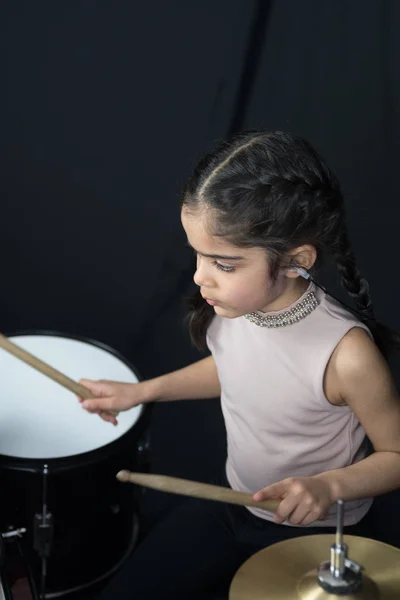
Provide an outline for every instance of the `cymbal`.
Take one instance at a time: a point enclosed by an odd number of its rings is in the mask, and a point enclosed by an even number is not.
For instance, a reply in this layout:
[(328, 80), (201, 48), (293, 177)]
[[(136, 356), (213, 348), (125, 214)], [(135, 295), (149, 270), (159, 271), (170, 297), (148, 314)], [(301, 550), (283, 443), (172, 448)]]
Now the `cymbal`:
[(364, 567), (362, 588), (350, 595), (339, 595), (328, 593), (321, 588), (317, 580), (317, 569), (321, 562), (330, 560), (330, 546), (336, 541), (333, 533), (300, 537), (276, 543), (260, 551), (248, 559), (239, 569), (235, 575), (230, 588), (229, 600), (365, 600), (394, 600), (400, 598), (400, 550), (389, 545), (371, 539), (345, 535), (344, 540), (348, 547), (348, 558), (356, 561)]

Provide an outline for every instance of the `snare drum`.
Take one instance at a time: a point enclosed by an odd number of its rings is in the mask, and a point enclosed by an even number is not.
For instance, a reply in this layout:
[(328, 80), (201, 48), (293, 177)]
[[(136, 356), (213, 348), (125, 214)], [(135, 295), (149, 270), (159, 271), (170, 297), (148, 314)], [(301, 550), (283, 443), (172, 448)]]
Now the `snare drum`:
[[(70, 392), (5, 351), (0, 349), (0, 515), (1, 531), (26, 527), (26, 545), (29, 549), (29, 560), (35, 577), (46, 598), (56, 597), (86, 587), (111, 575), (133, 549), (137, 538), (138, 521), (134, 486), (120, 483), (115, 478), (120, 469), (140, 470), (138, 450), (144, 447), (147, 434), (148, 407), (139, 406), (121, 413), (116, 427), (83, 410), (76, 397)], [(134, 383), (140, 381), (135, 369), (114, 350), (98, 343), (51, 333), (42, 333), (35, 335), (20, 335), (9, 337), (12, 341), (73, 379), (106, 379)]]

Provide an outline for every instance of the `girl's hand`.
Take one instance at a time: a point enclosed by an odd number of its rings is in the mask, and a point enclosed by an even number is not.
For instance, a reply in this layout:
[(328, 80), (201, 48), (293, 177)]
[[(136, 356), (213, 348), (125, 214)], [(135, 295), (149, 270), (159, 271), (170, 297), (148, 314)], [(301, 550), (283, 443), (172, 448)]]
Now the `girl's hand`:
[(313, 477), (299, 477), (295, 478), (289, 478), (271, 485), (259, 491), (253, 495), (253, 499), (257, 501), (269, 499), (282, 499), (275, 513), (275, 523), (282, 523), (288, 519), (292, 524), (305, 526), (323, 517), (335, 500), (332, 489), (327, 481)]
[(89, 389), (93, 394), (93, 399), (85, 400), (79, 397), (78, 399), (84, 409), (91, 413), (97, 414), (105, 421), (117, 425), (117, 419), (109, 411), (122, 411), (127, 410), (145, 401), (145, 396), (143, 386), (145, 382), (132, 384), (105, 380), (95, 381), (82, 379), (78, 382)]

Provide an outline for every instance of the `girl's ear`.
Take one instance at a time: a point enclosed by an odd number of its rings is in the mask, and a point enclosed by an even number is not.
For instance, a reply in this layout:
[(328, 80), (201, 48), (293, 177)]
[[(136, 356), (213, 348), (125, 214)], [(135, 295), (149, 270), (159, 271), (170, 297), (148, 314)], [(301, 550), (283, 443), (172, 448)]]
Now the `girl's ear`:
[(292, 277), (305, 276), (305, 273), (297, 271), (296, 268), (304, 269), (306, 273), (308, 271), (313, 267), (317, 258), (317, 251), (315, 247), (311, 245), (304, 245), (297, 248), (289, 254), (289, 267), (286, 274), (288, 277)]

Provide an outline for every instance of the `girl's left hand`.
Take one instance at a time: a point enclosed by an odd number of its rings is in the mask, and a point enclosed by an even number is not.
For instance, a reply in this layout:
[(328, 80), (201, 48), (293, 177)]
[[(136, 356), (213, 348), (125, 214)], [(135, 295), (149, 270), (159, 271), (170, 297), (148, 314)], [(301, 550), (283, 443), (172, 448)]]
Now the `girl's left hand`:
[(292, 524), (305, 526), (319, 519), (325, 515), (330, 507), (335, 501), (332, 491), (327, 481), (313, 477), (299, 477), (295, 478), (289, 478), (271, 485), (259, 491), (253, 495), (253, 499), (257, 501), (272, 499), (282, 499), (275, 513), (275, 523), (282, 523), (288, 519)]

